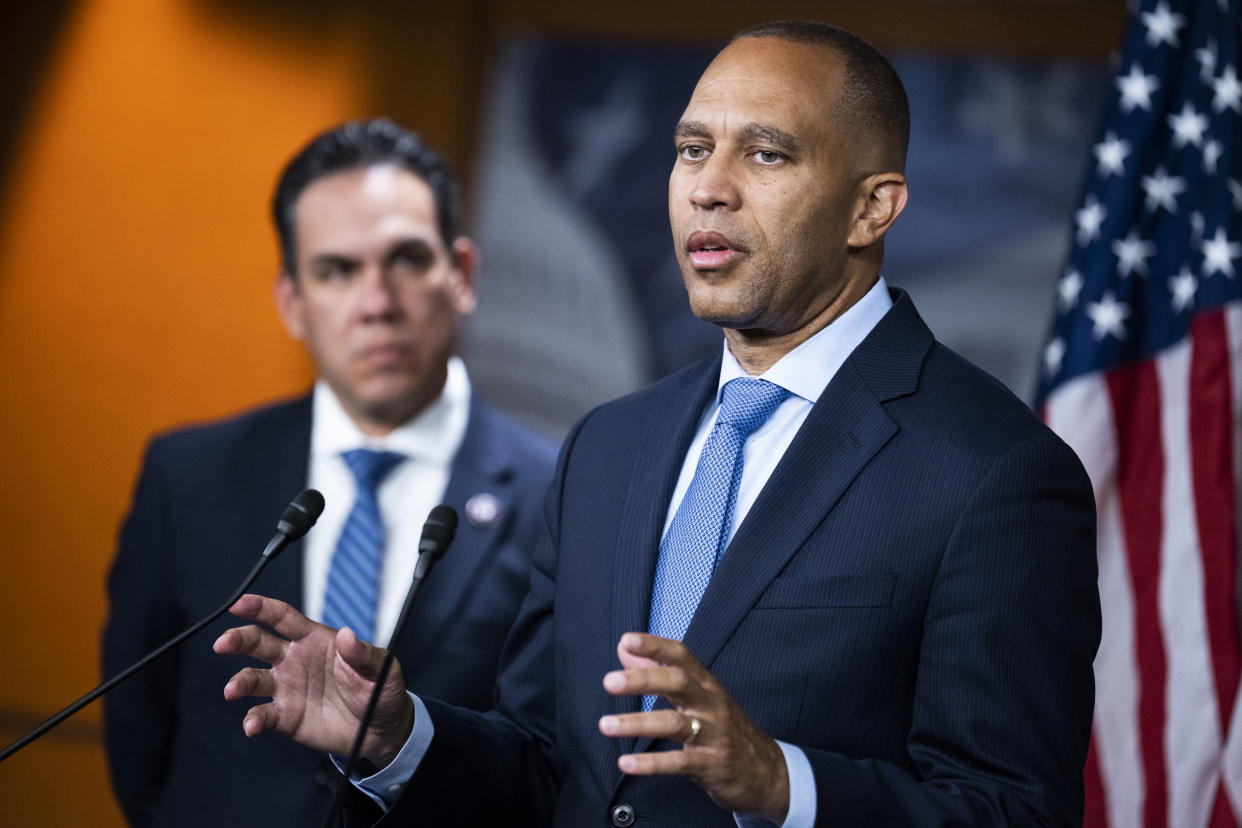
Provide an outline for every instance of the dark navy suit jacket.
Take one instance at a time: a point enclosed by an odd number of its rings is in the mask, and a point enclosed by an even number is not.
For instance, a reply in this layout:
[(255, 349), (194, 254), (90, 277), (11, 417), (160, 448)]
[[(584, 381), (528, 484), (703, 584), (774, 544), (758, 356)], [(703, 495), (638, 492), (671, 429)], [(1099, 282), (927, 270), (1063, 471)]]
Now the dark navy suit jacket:
[[(897, 292), (894, 306), (830, 381), (724, 554), (683, 641), (765, 733), (803, 748), (815, 773), (819, 825), (1071, 825), (1082, 821), (1082, 771), (1093, 709), (1092, 663), (1100, 633), (1094, 538), (1094, 504), (1089, 482), (1074, 453), (1003, 387), (934, 341), (906, 294)], [(624, 631), (645, 629), (662, 525), (687, 446), (718, 382), (719, 358), (699, 364), (589, 414), (565, 441), (546, 509), (551, 536), (535, 557), (531, 590), (506, 648), (498, 709), (484, 715), (428, 700), (435, 733), (426, 757), (383, 825), (610, 825), (616, 807), (629, 806), (637, 826), (733, 825), (732, 818), (685, 777), (623, 777), (615, 763), (623, 752), (677, 748), (675, 743), (605, 739), (596, 724), (603, 714), (638, 710), (638, 698), (611, 698), (600, 686), (605, 673), (618, 667), (615, 646)]]
[[(103, 639), (104, 672), (113, 674), (222, 604), (255, 563), (285, 505), (307, 482), (312, 404), (307, 396), (212, 425), (188, 429), (157, 438), (150, 444), (108, 583), (110, 612)], [(229, 676), (253, 662), (241, 657), (224, 658), (211, 653), (212, 640), (237, 621), (228, 614), (149, 669), (114, 690), (105, 703), (105, 736), (113, 785), (128, 821), (139, 826), (315, 826), (326, 812), (337, 775), (326, 756), (279, 737), (244, 738), (240, 724), (248, 703), (225, 703), (221, 691)], [(477, 402), (472, 404), (464, 440), (453, 462), (444, 500), (462, 514), (455, 541), (420, 593), (397, 654), (408, 683), (421, 692), (475, 709), (492, 707), (499, 651), (528, 587), (529, 561), (536, 534), (543, 532), (541, 507), (554, 462), (555, 445)], [(266, 568), (253, 590), (302, 606), (301, 544), (294, 544)], [(493, 493), (503, 506), (495, 524), (481, 527), (467, 520), (462, 508), (471, 495)]]

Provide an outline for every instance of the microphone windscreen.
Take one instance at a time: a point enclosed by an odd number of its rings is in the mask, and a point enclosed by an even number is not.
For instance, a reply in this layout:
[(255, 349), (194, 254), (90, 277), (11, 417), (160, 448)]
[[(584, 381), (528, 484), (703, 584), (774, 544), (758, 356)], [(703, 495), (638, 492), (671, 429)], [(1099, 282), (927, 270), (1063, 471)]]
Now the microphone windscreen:
[(426, 548), (429, 544), (434, 549), (437, 556), (442, 555), (449, 545), (454, 537), (458, 522), (457, 512), (450, 506), (441, 504), (432, 509), (424, 525), (419, 545), (420, 550)]
[(321, 493), (314, 489), (308, 488), (299, 493), (290, 503), (283, 512), (277, 526), (277, 530), (283, 534), (291, 541), (302, 537), (314, 524), (323, 511), (325, 502)]

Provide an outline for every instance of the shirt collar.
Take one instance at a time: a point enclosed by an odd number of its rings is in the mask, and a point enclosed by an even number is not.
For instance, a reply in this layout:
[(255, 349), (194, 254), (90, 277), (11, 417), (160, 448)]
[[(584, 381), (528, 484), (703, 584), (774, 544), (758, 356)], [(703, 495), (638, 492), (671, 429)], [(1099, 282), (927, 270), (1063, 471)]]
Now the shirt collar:
[[(885, 280), (881, 275), (875, 284), (862, 298), (823, 329), (785, 355), (759, 377), (786, 389), (811, 403), (815, 403), (842, 364), (893, 305)], [(718, 387), (717, 402), (725, 384), (732, 379), (749, 376), (730, 351), (726, 340)]]
[(311, 444), (312, 457), (330, 456), (361, 447), (394, 451), (425, 462), (442, 465), (450, 464), (464, 436), (468, 418), (472, 390), (465, 367), (460, 358), (454, 356), (449, 359), (445, 385), (439, 396), (412, 418), (383, 437), (366, 436), (348, 415), (335, 394), (321, 377), (314, 386)]

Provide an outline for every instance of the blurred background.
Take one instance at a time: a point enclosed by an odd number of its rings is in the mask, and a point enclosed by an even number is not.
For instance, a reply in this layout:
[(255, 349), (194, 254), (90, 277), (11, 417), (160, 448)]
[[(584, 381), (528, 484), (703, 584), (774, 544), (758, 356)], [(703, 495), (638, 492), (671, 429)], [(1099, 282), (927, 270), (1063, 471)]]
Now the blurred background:
[[(855, 31), (891, 56), (910, 92), (913, 117), (910, 206), (890, 237), (885, 275), (910, 291), (934, 332), (1029, 399), (1070, 235), (1071, 219), (1124, 13), (1123, 3), (1085, 0), (911, 0), (682, 4), (636, 0), (613, 5), (497, 0), (437, 4), (388, 0), (43, 0), (0, 10), (0, 649), (0, 742), (7, 743), (98, 682), (98, 637), (105, 610), (103, 582), (143, 448), (151, 432), (224, 414), (308, 387), (310, 366), (282, 331), (269, 296), (278, 261), (267, 205), (278, 169), (312, 134), (349, 118), (389, 115), (445, 151), (464, 180), (469, 226), (482, 247), (481, 304), (461, 343), (480, 394), (557, 437), (585, 410), (720, 347), (720, 333), (689, 316), (667, 229), (665, 186), (674, 155), (670, 133), (700, 71), (732, 32), (761, 19), (816, 17)], [(106, 783), (96, 704), (0, 766), (0, 799), (6, 825), (122, 825)]]

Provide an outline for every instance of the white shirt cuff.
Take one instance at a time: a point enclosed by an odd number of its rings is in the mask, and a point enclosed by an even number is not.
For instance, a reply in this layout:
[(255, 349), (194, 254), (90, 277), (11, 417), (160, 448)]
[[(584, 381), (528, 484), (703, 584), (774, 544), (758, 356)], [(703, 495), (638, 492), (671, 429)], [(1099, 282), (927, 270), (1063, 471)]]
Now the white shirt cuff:
[[(817, 811), (817, 798), (813, 770), (805, 754), (801, 749), (778, 740), (777, 743), (782, 752), (786, 766), (789, 779), (789, 808), (784, 821), (779, 828), (813, 828)], [(758, 817), (734, 813), (734, 818), (739, 828), (760, 828), (773, 825), (770, 821)]]

